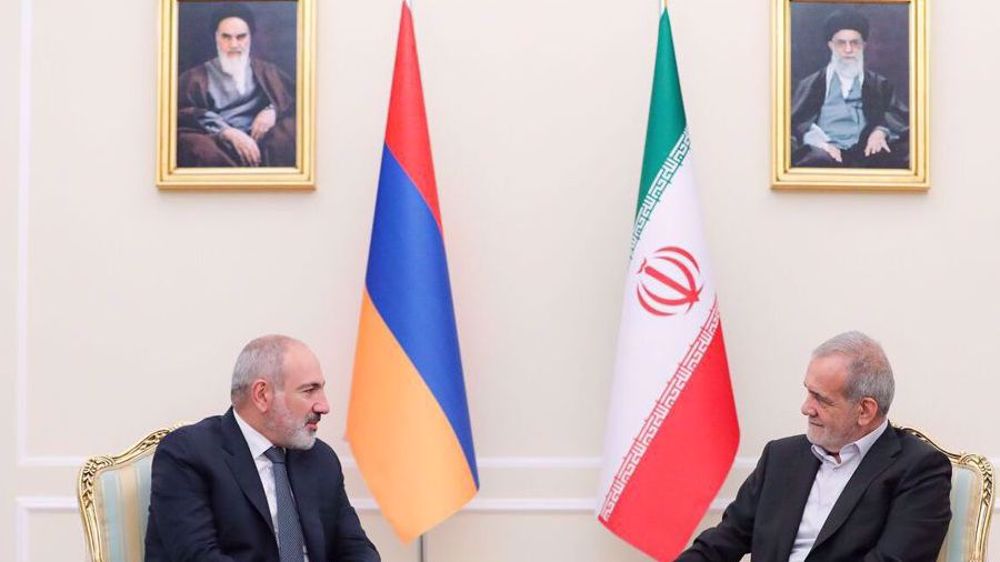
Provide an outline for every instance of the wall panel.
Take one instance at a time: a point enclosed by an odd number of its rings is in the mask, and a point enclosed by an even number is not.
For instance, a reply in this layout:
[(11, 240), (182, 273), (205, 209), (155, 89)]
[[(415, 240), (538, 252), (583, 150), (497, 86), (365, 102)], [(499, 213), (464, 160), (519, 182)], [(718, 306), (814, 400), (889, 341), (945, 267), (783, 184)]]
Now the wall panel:
[[(290, 332), (313, 346), (325, 370), (332, 409), (320, 432), (348, 462), (351, 450), (341, 438), (398, 22), (398, 3), (325, 1), (318, 7), (317, 191), (309, 193), (160, 193), (154, 188), (156, 3), (121, 0), (84, 4), (23, 0), (0, 5), (0, 116), (0, 190), (0, 405), (11, 414), (0, 420), (0, 472), (0, 560), (81, 560), (83, 544), (72, 501), (76, 466), (88, 455), (121, 451), (151, 429), (220, 412), (226, 407), (229, 372), (241, 344), (264, 332)], [(481, 457), (482, 490), (476, 502), (428, 536), (430, 560), (520, 560), (527, 551), (553, 561), (641, 560), (601, 528), (588, 510), (594, 499), (630, 225), (641, 159), (656, 31), (657, 3), (650, 0), (619, 3), (519, 0), (485, 3), (445, 0), (415, 3), (416, 28), (477, 451)], [(998, 313), (1000, 206), (993, 132), (1000, 129), (1000, 115), (990, 110), (1000, 83), (986, 38), (1000, 15), (1000, 5), (984, 0), (931, 7), (931, 192), (903, 195), (770, 192), (769, 3), (712, 0), (670, 3), (709, 245), (713, 255), (742, 431), (740, 458), (705, 523), (716, 520), (768, 439), (803, 431), (801, 381), (810, 348), (835, 332), (857, 327), (882, 340), (898, 375), (893, 421), (919, 426), (946, 446), (1000, 457), (1000, 442), (992, 430), (994, 318)], [(390, 562), (416, 560), (416, 546), (400, 546), (376, 510), (354, 464), (345, 463), (349, 489), (372, 536)]]

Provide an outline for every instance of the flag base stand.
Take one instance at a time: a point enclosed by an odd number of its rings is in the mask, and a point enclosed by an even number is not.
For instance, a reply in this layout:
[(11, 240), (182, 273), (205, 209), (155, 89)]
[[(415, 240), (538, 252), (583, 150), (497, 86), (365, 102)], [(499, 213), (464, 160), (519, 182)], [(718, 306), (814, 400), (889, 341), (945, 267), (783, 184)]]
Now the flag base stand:
[(427, 558), (426, 555), (426, 547), (425, 534), (421, 534), (419, 537), (419, 556), (418, 558), (419, 562), (426, 562)]

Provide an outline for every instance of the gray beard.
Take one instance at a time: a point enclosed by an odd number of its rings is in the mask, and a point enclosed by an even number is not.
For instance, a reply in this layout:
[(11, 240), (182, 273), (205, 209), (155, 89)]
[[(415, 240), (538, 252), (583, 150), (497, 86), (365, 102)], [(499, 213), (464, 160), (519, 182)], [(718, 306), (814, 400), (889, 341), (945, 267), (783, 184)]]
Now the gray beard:
[(245, 94), (248, 87), (249, 63), (249, 50), (245, 50), (238, 58), (234, 59), (225, 55), (222, 51), (218, 51), (218, 60), (224, 73), (232, 77), (236, 88), (240, 95)]
[(863, 72), (864, 64), (863, 53), (859, 54), (855, 59), (844, 59), (835, 54), (831, 54), (831, 63), (841, 82), (842, 92), (845, 97), (850, 90), (855, 79)]

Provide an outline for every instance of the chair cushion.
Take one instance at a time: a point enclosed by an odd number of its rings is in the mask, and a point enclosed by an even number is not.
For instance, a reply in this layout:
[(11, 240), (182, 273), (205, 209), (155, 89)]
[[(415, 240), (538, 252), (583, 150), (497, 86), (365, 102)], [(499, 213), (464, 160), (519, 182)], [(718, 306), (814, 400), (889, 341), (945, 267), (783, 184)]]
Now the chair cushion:
[(965, 562), (973, 551), (975, 544), (976, 523), (980, 509), (979, 500), (981, 496), (983, 483), (979, 474), (970, 468), (953, 464), (951, 499), (952, 516), (947, 535), (938, 558), (938, 562)]
[(151, 464), (155, 448), (151, 448), (139, 457), (125, 464), (121, 464), (104, 470), (99, 474), (95, 484), (95, 506), (100, 527), (100, 541), (108, 562), (142, 562), (144, 558), (144, 541), (147, 523), (150, 495)]

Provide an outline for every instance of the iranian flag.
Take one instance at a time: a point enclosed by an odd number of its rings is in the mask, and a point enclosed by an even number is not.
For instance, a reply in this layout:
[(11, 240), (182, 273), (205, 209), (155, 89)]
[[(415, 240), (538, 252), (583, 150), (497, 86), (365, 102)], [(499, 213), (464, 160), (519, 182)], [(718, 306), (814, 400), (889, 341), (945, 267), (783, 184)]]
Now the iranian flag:
[(684, 548), (724, 480), (732, 464), (740, 438), (722, 333), (716, 290), (703, 233), (685, 117), (668, 14), (664, 8), (660, 19), (658, 44), (644, 158), (622, 312), (607, 429), (597, 518), (611, 531), (657, 560), (673, 560)]

